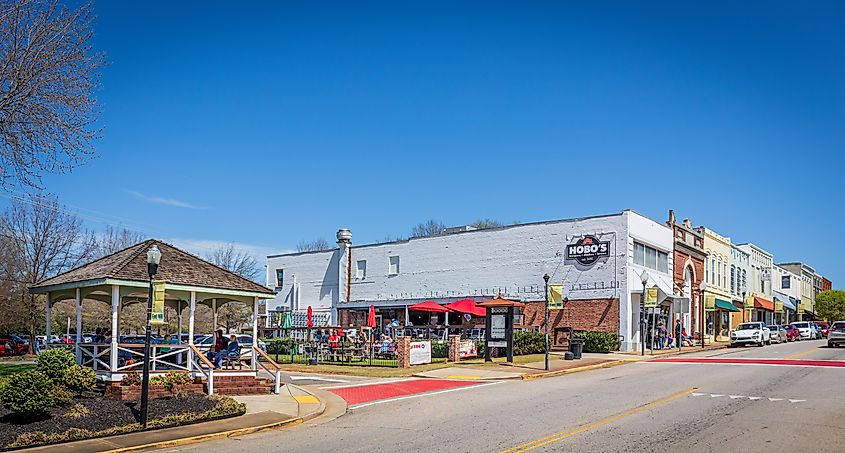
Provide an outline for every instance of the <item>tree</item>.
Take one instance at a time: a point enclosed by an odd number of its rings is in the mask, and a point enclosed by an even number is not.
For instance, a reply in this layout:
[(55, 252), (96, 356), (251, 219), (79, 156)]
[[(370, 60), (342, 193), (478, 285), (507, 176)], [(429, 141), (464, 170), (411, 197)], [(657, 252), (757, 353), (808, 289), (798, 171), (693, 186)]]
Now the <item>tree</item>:
[(143, 241), (145, 236), (138, 232), (126, 229), (125, 227), (121, 228), (107, 226), (105, 230), (100, 236), (97, 245), (97, 256), (100, 257), (108, 255)]
[(0, 217), (0, 233), (4, 238), (0, 254), (4, 259), (0, 277), (9, 284), (8, 293), (2, 295), (7, 302), (8, 311), (4, 312), (4, 317), (16, 317), (19, 323), (25, 324), (33, 339), (44, 312), (44, 296), (28, 293), (28, 286), (80, 265), (92, 259), (96, 252), (96, 237), (84, 229), (80, 218), (64, 209), (54, 196), (35, 194), (19, 199), (14, 199), (11, 205)]
[(431, 219), (425, 222), (420, 223), (412, 228), (411, 233), (411, 238), (417, 238), (435, 236), (441, 234), (446, 228), (445, 224), (440, 221)]
[(825, 320), (831, 322), (845, 319), (845, 291), (841, 290), (828, 290), (820, 293), (816, 296), (815, 303), (815, 307), (816, 315)]
[(322, 238), (318, 238), (311, 240), (303, 240), (298, 243), (296, 247), (297, 252), (308, 252), (323, 251), (330, 250), (332, 247), (326, 239)]
[[(218, 248), (210, 253), (206, 258), (212, 263), (229, 271), (248, 279), (256, 281), (262, 270), (254, 256), (243, 250), (237, 249), (234, 243), (229, 243)], [(253, 306), (235, 302), (228, 302), (218, 309), (218, 323), (223, 325), (228, 333), (231, 329), (240, 327), (251, 320)]]
[(487, 218), (483, 219), (479, 219), (469, 225), (477, 229), (486, 229), (500, 227), (504, 225), (501, 222)]
[(43, 173), (50, 172), (60, 173), (69, 171), (94, 155), (93, 143), (99, 132), (94, 126), (97, 114), (94, 92), (100, 85), (99, 70), (105, 63), (104, 54), (92, 51), (93, 23), (94, 17), (92, 4), (85, 3), (75, 9), (59, 6), (57, 0), (5, 0), (0, 5), (0, 167), (0, 185), (6, 187), (17, 185), (39, 188), (40, 178)]

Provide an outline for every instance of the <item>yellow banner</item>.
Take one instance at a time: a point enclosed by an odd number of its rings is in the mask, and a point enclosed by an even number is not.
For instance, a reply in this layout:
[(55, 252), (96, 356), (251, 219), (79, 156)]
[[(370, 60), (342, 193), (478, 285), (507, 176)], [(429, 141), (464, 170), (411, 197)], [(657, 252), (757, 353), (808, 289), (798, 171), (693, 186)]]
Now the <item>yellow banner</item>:
[(710, 310), (714, 310), (715, 308), (715, 296), (711, 295), (705, 295), (705, 309)]
[(658, 295), (658, 290), (657, 286), (652, 288), (646, 288), (645, 304), (645, 308), (652, 308), (656, 307), (657, 303)]
[(746, 299), (744, 301), (744, 308), (747, 309), (753, 309), (754, 307), (754, 298), (752, 297), (746, 297)]
[(784, 305), (783, 302), (779, 301), (776, 300), (774, 304), (775, 310), (775, 312), (779, 313), (783, 313), (784, 309)]
[(165, 281), (153, 281), (153, 300), (151, 318), (151, 325), (160, 325), (165, 323), (164, 317), (165, 297)]
[(804, 305), (803, 303), (799, 303), (797, 309), (797, 314), (799, 315), (803, 315), (805, 311)]
[(548, 288), (549, 292), (548, 296), (549, 304), (549, 309), (562, 309), (563, 307), (562, 299), (563, 285), (549, 285)]

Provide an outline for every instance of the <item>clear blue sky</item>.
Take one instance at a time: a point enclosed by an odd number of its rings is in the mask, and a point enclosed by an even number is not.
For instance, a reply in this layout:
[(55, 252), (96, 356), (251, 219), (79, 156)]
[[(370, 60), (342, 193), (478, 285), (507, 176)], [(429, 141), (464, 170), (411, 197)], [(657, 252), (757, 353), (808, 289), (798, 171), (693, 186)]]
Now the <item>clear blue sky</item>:
[(199, 249), (225, 240), (251, 245), (258, 253), (291, 250), (299, 240), (323, 237), (333, 242), (337, 227), (351, 227), (357, 244), (380, 240), (389, 235), (407, 235), (412, 225), (432, 217), (457, 226), (485, 216), (505, 222), (532, 221), (609, 213), (631, 208), (663, 222), (670, 208), (739, 242), (754, 242), (774, 253), (777, 261), (804, 260), (842, 287), (845, 277), (840, 261), (845, 250), (843, 172), (845, 164), (845, 11), (839, 2), (560, 2), (400, 2), (368, 3), (268, 2), (264, 5), (202, 2), (100, 2), (96, 42), (112, 63), (103, 73), (100, 157), (70, 174), (45, 178), (46, 188), (87, 216), (93, 228), (101, 228), (103, 219)]

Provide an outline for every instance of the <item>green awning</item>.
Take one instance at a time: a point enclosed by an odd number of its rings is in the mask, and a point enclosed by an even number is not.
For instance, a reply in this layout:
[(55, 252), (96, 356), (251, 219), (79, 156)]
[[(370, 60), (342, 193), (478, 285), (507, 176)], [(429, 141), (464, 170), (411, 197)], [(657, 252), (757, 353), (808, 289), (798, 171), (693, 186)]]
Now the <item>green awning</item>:
[(716, 308), (733, 312), (740, 312), (741, 310), (729, 302), (715, 297), (715, 306)]

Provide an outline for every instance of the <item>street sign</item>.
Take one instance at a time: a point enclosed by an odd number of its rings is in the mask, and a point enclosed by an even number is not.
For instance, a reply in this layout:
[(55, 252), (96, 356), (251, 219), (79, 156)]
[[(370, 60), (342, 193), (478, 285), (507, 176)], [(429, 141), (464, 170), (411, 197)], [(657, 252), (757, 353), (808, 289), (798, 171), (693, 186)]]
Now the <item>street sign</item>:
[(653, 287), (651, 288), (646, 288), (645, 303), (645, 308), (654, 308), (657, 306), (658, 292), (658, 287)]

